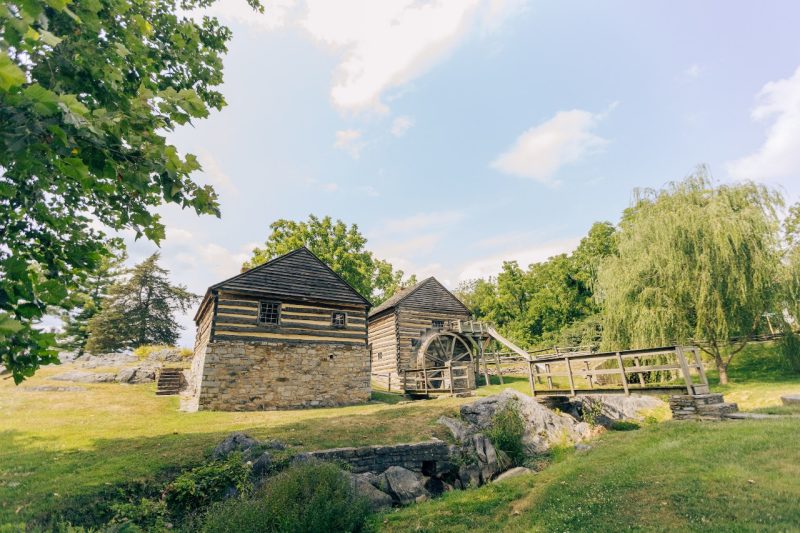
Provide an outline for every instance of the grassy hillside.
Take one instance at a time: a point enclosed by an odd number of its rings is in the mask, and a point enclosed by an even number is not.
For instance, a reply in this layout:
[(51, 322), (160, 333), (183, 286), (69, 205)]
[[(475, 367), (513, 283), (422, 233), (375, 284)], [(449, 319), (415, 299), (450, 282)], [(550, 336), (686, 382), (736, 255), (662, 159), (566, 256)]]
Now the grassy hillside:
[[(278, 438), (299, 449), (418, 441), (445, 434), (434, 420), (471, 399), (443, 399), (398, 405), (399, 396), (376, 393), (376, 401), (368, 405), (334, 409), (251, 413), (181, 413), (175, 397), (156, 397), (153, 385), (87, 384), (82, 392), (36, 392), (29, 388), (44, 385), (66, 385), (48, 378), (65, 370), (64, 366), (45, 369), (17, 388), (9, 379), (0, 381), (0, 524), (24, 523), (47, 512), (99, 513), (106, 499), (117, 496), (121, 488), (147, 484), (171, 476), (175, 471), (203, 460), (213, 446), (232, 431), (243, 430), (259, 438)], [(615, 517), (613, 512), (602, 513), (599, 509), (616, 509), (650, 497), (667, 502), (657, 514), (673, 513), (676, 526), (701, 519), (695, 503), (683, 502), (684, 495), (710, 494), (714, 520), (755, 524), (755, 514), (768, 501), (782, 502), (786, 517), (800, 520), (797, 515), (800, 457), (796, 456), (800, 419), (785, 421), (718, 423), (666, 423), (631, 432), (606, 434), (589, 454), (571, 456), (531, 478), (453, 494), (442, 500), (388, 514), (386, 527), (393, 531), (408, 528), (458, 529), (458, 524), (474, 524), (475, 529), (491, 529), (496, 520), (514, 528), (543, 527), (540, 516), (564, 529), (577, 530), (581, 524), (597, 525), (603, 522), (567, 522), (568, 517), (589, 508), (603, 520)], [(780, 357), (767, 346), (759, 344), (735, 360), (731, 373), (733, 384), (721, 389), (744, 410), (779, 410), (779, 395), (800, 390), (800, 379), (782, 370)], [(527, 379), (511, 377), (505, 384), (527, 393)], [(731, 502), (744, 506), (733, 515), (719, 514)], [(482, 396), (504, 388), (497, 384), (478, 390)], [(652, 525), (644, 514), (631, 523), (643, 526)], [(742, 478), (755, 480), (738, 496)], [(781, 524), (785, 515), (778, 512), (775, 524)], [(675, 510), (681, 501), (685, 510)]]

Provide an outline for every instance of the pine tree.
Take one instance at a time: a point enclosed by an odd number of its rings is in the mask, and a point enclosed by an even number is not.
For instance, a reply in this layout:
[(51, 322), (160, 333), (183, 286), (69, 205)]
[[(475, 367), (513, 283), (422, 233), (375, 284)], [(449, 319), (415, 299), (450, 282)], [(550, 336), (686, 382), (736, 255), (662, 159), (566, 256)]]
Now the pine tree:
[(88, 321), (99, 312), (111, 286), (119, 277), (121, 273), (121, 266), (127, 258), (125, 251), (119, 246), (111, 246), (111, 255), (103, 258), (98, 269), (86, 277), (84, 281), (73, 297), (75, 304), (75, 308), (62, 314), (62, 331), (58, 336), (59, 348), (76, 351), (78, 356), (83, 355), (89, 335), (88, 328)]
[(85, 348), (92, 353), (130, 349), (149, 344), (162, 344), (173, 345), (177, 342), (181, 328), (175, 318), (176, 311), (185, 312), (198, 299), (197, 295), (190, 293), (184, 285), (172, 285), (168, 279), (169, 271), (158, 265), (160, 254), (156, 253), (128, 271), (128, 278), (111, 286), (106, 299), (100, 312), (88, 321), (89, 338)]

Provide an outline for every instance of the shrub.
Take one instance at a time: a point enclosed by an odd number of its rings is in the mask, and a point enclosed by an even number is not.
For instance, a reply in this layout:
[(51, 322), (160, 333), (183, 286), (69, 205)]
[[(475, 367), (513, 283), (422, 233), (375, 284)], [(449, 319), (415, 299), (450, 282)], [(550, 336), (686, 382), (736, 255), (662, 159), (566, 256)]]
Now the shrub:
[(145, 498), (141, 498), (138, 502), (118, 503), (111, 505), (114, 516), (111, 523), (118, 524), (134, 524), (148, 531), (159, 531), (167, 528), (167, 508), (164, 500), (156, 500)]
[(163, 350), (168, 350), (177, 349), (182, 358), (188, 358), (192, 356), (193, 352), (191, 349), (183, 347), (179, 348), (167, 345), (142, 345), (133, 350), (133, 355), (143, 360), (146, 359), (155, 352)]
[(232, 453), (226, 460), (212, 462), (202, 465), (180, 475), (171, 483), (167, 487), (164, 494), (164, 499), (171, 513), (177, 516), (182, 516), (193, 511), (234, 494), (246, 494), (253, 488), (250, 479), (250, 466), (244, 463), (240, 453)]
[(634, 422), (628, 421), (615, 421), (610, 424), (610, 429), (616, 431), (630, 431), (640, 429), (640, 425)]
[(495, 448), (505, 453), (515, 466), (523, 463), (527, 455), (523, 439), (525, 432), (525, 424), (521, 414), (519, 404), (516, 398), (512, 398), (500, 409), (495, 412), (490, 429), (486, 433)]
[(581, 405), (581, 417), (582, 421), (587, 423), (591, 426), (596, 426), (602, 413), (604, 405), (602, 401), (587, 396)]
[(780, 351), (787, 360), (792, 370), (796, 372), (800, 373), (800, 337), (789, 328), (787, 326), (785, 335), (783, 337), (780, 341)]
[(366, 530), (370, 503), (357, 495), (347, 475), (331, 463), (307, 463), (290, 467), (269, 480), (252, 498), (233, 499), (213, 505), (205, 516), (202, 531), (209, 532), (225, 532), (234, 531), (238, 533), (257, 532), (317, 532), (322, 531), (357, 532)]

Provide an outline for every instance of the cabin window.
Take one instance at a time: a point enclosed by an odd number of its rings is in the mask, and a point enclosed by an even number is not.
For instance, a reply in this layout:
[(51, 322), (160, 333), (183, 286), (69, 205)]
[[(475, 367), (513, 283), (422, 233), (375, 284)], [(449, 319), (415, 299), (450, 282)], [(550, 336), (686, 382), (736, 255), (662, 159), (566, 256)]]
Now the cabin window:
[(259, 323), (270, 325), (278, 325), (280, 321), (280, 303), (276, 302), (262, 301), (259, 307)]
[(444, 320), (432, 320), (432, 328), (436, 329), (440, 329), (444, 327)]
[(331, 315), (331, 326), (335, 328), (346, 328), (346, 312), (333, 312)]

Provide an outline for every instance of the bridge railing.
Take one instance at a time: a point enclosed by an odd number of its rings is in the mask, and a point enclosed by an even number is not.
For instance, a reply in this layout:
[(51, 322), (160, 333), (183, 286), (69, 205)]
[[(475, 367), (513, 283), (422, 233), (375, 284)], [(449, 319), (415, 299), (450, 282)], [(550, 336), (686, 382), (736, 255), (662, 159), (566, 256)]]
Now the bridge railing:
[(628, 396), (631, 392), (664, 393), (674, 393), (684, 390), (689, 394), (700, 394), (709, 392), (708, 384), (698, 347), (675, 346), (671, 347), (590, 354), (582, 353), (566, 353), (541, 355), (528, 362), (530, 387), (533, 396), (622, 393)]

